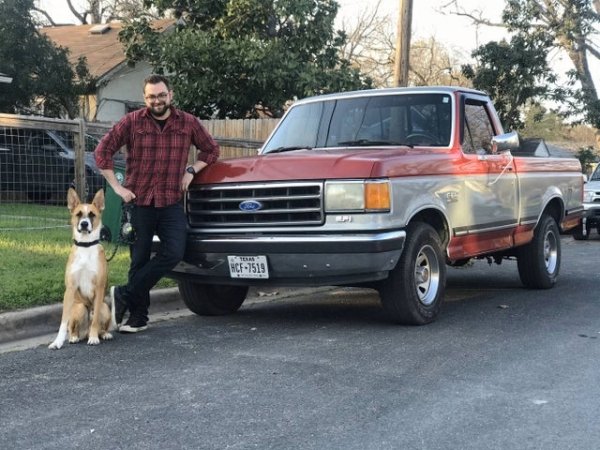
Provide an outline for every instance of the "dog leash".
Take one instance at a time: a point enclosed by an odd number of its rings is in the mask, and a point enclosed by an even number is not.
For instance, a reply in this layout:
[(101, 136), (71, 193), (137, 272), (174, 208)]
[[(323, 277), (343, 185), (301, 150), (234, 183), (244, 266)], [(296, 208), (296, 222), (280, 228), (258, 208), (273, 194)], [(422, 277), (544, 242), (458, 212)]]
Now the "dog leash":
[[(110, 256), (106, 258), (107, 262), (110, 262), (115, 256), (121, 244), (132, 245), (135, 241), (135, 231), (132, 225), (131, 220), (132, 209), (134, 205), (130, 203), (122, 205), (122, 210), (119, 231), (119, 235), (117, 239), (115, 247)], [(104, 237), (107, 238), (102, 240), (111, 241), (112, 239), (110, 229), (103, 226)]]
[(106, 258), (106, 261), (109, 262), (114, 258), (116, 254), (119, 247), (119, 243), (117, 240), (117, 244), (116, 244), (114, 249), (109, 257)]

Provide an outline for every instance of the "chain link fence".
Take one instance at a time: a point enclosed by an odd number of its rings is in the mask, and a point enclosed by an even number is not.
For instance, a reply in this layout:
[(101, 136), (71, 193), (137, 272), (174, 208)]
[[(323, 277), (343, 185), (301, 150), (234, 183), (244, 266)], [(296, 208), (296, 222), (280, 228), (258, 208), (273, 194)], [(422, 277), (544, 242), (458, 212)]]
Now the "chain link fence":
[[(0, 114), (0, 232), (46, 230), (68, 228), (68, 211), (66, 207), (66, 195), (69, 187), (74, 187), (82, 199), (90, 200), (97, 191), (106, 185), (96, 165), (93, 152), (102, 136), (110, 129), (111, 124), (89, 123), (82, 120), (64, 120), (39, 117)], [(257, 121), (253, 123), (245, 121), (204, 122), (221, 147), (221, 158), (226, 159), (231, 157), (253, 155), (276, 124), (276, 120)], [(216, 132), (226, 132), (227, 136), (221, 136)], [(125, 154), (116, 156), (124, 159)]]

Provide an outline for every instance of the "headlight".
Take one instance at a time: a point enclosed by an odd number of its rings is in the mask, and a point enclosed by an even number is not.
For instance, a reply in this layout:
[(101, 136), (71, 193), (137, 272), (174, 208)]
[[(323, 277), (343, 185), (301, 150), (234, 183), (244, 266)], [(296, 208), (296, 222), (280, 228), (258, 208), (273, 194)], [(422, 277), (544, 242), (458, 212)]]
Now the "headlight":
[(583, 196), (583, 202), (585, 203), (589, 203), (593, 201), (594, 193), (596, 191), (589, 191), (585, 190)]
[(325, 187), (325, 212), (389, 212), (391, 203), (390, 194), (390, 184), (388, 180), (349, 180), (347, 181), (338, 181), (326, 182)]

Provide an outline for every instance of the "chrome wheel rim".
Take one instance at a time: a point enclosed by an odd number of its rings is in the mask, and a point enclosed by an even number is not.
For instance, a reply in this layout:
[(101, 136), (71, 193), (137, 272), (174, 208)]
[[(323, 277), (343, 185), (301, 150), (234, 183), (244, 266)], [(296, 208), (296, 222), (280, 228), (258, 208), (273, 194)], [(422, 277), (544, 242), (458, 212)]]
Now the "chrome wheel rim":
[(440, 267), (438, 259), (434, 249), (430, 246), (425, 246), (420, 249), (415, 262), (414, 278), (416, 291), (419, 300), (424, 306), (429, 306), (434, 303), (439, 289), (440, 277)]
[(549, 274), (553, 274), (556, 270), (557, 265), (558, 261), (558, 243), (556, 235), (550, 230), (546, 232), (544, 240), (544, 246), (543, 250), (546, 269)]

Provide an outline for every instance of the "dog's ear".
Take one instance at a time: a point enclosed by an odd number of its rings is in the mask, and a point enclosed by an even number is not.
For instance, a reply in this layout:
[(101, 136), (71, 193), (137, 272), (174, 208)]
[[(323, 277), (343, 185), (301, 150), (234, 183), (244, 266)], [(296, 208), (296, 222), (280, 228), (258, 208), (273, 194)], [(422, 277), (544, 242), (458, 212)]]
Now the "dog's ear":
[(67, 198), (67, 204), (68, 208), (71, 212), (80, 204), (80, 200), (77, 193), (74, 188), (69, 188)]
[(105, 207), (105, 201), (104, 192), (101, 188), (95, 195), (93, 200), (92, 202), (96, 207), (99, 211), (103, 211)]

